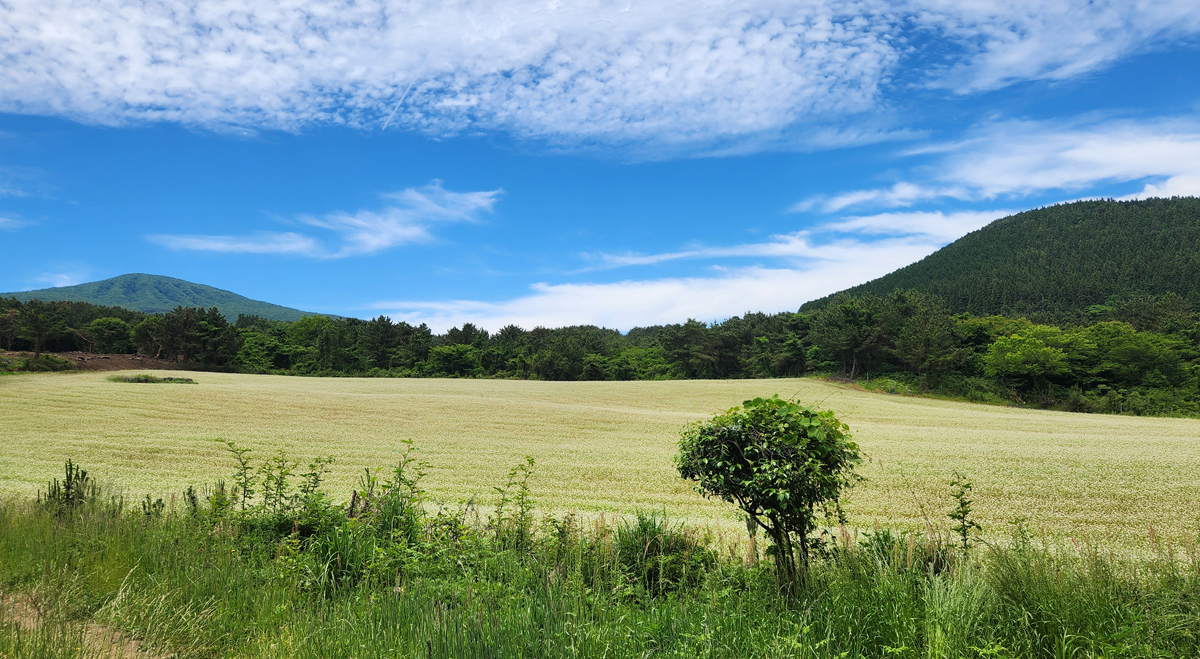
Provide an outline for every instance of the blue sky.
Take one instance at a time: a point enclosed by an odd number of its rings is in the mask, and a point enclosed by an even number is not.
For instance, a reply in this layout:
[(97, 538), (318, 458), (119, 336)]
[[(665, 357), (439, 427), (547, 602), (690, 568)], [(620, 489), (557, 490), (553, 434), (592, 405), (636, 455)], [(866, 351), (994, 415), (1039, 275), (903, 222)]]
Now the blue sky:
[(428, 323), (439, 330), (470, 320), (485, 327), (590, 324), (627, 329), (632, 326), (795, 309), (805, 301), (882, 275), (1010, 212), (1077, 198), (1200, 194), (1200, 9), (1194, 1), (1060, 2), (683, 2), (348, 2), (14, 0), (0, 5), (0, 292), (92, 281), (135, 271), (168, 275), (307, 310)]

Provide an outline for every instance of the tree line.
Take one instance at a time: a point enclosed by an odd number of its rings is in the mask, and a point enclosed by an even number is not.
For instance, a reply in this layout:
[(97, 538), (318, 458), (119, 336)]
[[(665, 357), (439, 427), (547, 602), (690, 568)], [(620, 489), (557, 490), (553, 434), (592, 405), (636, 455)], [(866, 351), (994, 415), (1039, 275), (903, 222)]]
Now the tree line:
[(180, 307), (160, 315), (84, 303), (0, 300), (0, 348), (33, 352), (81, 350), (111, 353), (138, 353), (162, 360), (255, 373), (413, 377), (480, 377), (561, 380), (624, 380), (766, 378), (824, 374), (895, 392), (924, 392), (982, 401), (1010, 401), (1059, 409), (1146, 414), (1200, 414), (1200, 319), (1187, 300), (1177, 295), (1117, 297), (1085, 309), (1078, 324), (1042, 325), (1021, 317), (952, 313), (941, 297), (925, 292), (905, 290), (881, 296), (840, 294), (817, 310), (771, 314), (751, 313), (710, 324), (692, 320), (678, 324), (634, 328), (626, 333), (593, 326), (525, 329), (511, 325), (492, 333), (468, 323), (436, 335), (426, 324), (414, 325), (382, 316), (368, 320), (311, 316), (292, 322), (242, 315), (232, 324), (216, 309)]

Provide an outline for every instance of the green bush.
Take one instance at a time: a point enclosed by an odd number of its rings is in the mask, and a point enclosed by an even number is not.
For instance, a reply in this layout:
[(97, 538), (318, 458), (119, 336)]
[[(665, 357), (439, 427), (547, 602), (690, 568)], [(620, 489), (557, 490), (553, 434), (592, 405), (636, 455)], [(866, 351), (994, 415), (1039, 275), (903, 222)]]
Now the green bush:
[(663, 514), (638, 511), (633, 521), (623, 522), (617, 526), (616, 551), (620, 565), (634, 581), (653, 596), (684, 588), (696, 587), (716, 562), (716, 556), (701, 536), (680, 524), (672, 525)]
[(174, 377), (162, 377), (145, 374), (139, 374), (137, 375), (113, 375), (106, 378), (108, 381), (126, 383), (162, 383), (185, 384), (197, 384), (192, 378)]

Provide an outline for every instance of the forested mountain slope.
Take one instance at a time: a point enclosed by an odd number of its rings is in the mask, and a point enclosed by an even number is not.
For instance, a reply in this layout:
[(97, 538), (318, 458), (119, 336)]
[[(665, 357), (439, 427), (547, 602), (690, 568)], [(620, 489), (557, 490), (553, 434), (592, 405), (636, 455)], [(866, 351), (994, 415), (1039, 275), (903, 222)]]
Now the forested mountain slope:
[[(1072, 323), (1083, 319), (1089, 306), (1105, 303), (1112, 296), (1127, 297), (1173, 293), (1186, 299), (1194, 306), (1200, 304), (1200, 199), (1190, 197), (1133, 201), (1081, 201), (1032, 210), (1004, 218), (967, 235), (926, 258), (873, 281), (847, 290), (852, 296), (867, 293), (884, 295), (898, 289), (920, 290), (942, 296), (951, 311), (987, 315), (1025, 316), (1041, 321)], [(829, 297), (805, 304), (804, 311), (823, 308)]]
[(169, 277), (145, 274), (127, 274), (106, 280), (70, 286), (12, 293), (0, 293), (0, 298), (10, 297), (23, 301), (38, 299), (45, 301), (79, 301), (99, 305), (121, 307), (147, 313), (163, 313), (180, 306), (209, 308), (215, 306), (231, 321), (236, 320), (239, 314), (252, 315), (271, 320), (295, 321), (312, 313), (247, 298), (228, 291)]

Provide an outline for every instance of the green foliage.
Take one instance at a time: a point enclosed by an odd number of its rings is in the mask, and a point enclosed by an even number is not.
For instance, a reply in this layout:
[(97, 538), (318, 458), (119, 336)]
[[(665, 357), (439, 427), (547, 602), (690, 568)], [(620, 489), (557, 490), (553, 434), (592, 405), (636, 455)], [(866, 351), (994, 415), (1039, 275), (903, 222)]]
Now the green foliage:
[(29, 301), (22, 305), (17, 316), (17, 322), (19, 327), (18, 335), (32, 344), (35, 361), (39, 358), (45, 343), (65, 333), (66, 327), (62, 308), (58, 305), (34, 299)]
[(106, 378), (109, 381), (127, 383), (162, 383), (185, 384), (196, 384), (195, 380), (190, 378), (176, 377), (162, 377), (145, 374), (139, 374), (137, 375), (113, 375)]
[(20, 325), (18, 320), (19, 314), (19, 308), (15, 307), (7, 308), (0, 306), (0, 348), (7, 350), (12, 350), (20, 332)]
[[(862, 461), (857, 446), (851, 439), (847, 428), (829, 411), (820, 411), (774, 397), (753, 399), (712, 418), (689, 426), (682, 433), (677, 465), (681, 477), (694, 481), (700, 494), (736, 504), (773, 539), (781, 582), (788, 586), (805, 576), (813, 543), (812, 533), (816, 530), (820, 512), (841, 522), (840, 495), (857, 480), (853, 468)], [(801, 571), (795, 567), (794, 551), (800, 553)]]
[(255, 488), (258, 481), (258, 476), (254, 469), (248, 456), (250, 449), (238, 447), (233, 441), (226, 440), (222, 443), (225, 443), (238, 466), (233, 476), (233, 481), (235, 486), (234, 497), (238, 500), (241, 511), (246, 512), (249, 503), (253, 501), (256, 492)]
[(65, 476), (61, 482), (56, 478), (49, 482), (44, 497), (39, 489), (37, 500), (39, 506), (59, 517), (70, 515), (83, 506), (96, 503), (100, 494), (100, 488), (93, 478), (68, 459), (65, 465)]
[(871, 294), (860, 297), (840, 296), (811, 317), (810, 339), (816, 347), (833, 359), (840, 361), (842, 373), (853, 379), (862, 371), (867, 370), (881, 360), (885, 335), (883, 301)]
[(75, 362), (54, 355), (44, 354), (36, 358), (27, 353), (23, 353), (13, 358), (0, 358), (0, 373), (9, 372), (56, 372), (77, 370), (78, 366)]
[(534, 457), (526, 456), (525, 461), (516, 465), (510, 470), (505, 485), (493, 488), (498, 496), (492, 526), (495, 538), (503, 546), (522, 551), (527, 550), (531, 545), (534, 521), (531, 515), (535, 504), (530, 491), (529, 482), (533, 475), (535, 463)]
[[(545, 518), (524, 550), (504, 546), (462, 509), (425, 513), (415, 534), (392, 533), (374, 505), (352, 516), (350, 506), (326, 505), (319, 525), (291, 524), (272, 534), (263, 533), (265, 510), (217, 510), (195, 490), (183, 493), (186, 506), (138, 509), (115, 514), (100, 501), (79, 504), (69, 517), (10, 500), (0, 502), (0, 616), (16, 622), (0, 626), (0, 654), (7, 656), (110, 656), (122, 647), (89, 648), (101, 628), (138, 640), (147, 656), (275, 658), (426, 657), (705, 657), (716, 659), (751, 657), (859, 658), (1190, 657), (1200, 654), (1200, 574), (1197, 554), (1164, 547), (1131, 557), (1092, 546), (1060, 550), (1022, 534), (965, 556), (941, 544), (945, 534), (897, 534), (883, 528), (814, 558), (805, 586), (782, 598), (769, 569), (711, 549), (701, 534), (647, 514), (611, 527), (602, 518), (583, 526), (571, 515)], [(400, 480), (403, 492), (419, 491), (411, 470)]]
[(95, 340), (95, 349), (102, 353), (128, 353), (132, 348), (132, 329), (129, 324), (120, 318), (106, 317), (91, 321), (87, 326), (87, 330)]
[[(1097, 200), (1066, 203), (1023, 212), (994, 222), (963, 237), (922, 260), (873, 281), (844, 291), (854, 297), (869, 293), (881, 297), (897, 290), (914, 289), (941, 297), (953, 313), (966, 312), (977, 316), (1000, 315), (1031, 318), (1044, 322), (1071, 324), (1085, 323), (1089, 309), (1110, 304), (1111, 298), (1138, 300), (1150, 295), (1174, 294), (1178, 300), (1200, 305), (1200, 230), (1200, 198), (1177, 198), (1130, 201)], [(832, 303), (832, 297), (810, 302), (802, 308), (809, 312)], [(1128, 315), (1114, 320), (1130, 320), (1137, 302), (1115, 305)]]
[(1050, 377), (1062, 375), (1069, 371), (1066, 353), (1062, 349), (1046, 345), (1044, 340), (1034, 335), (1014, 334), (1008, 337), (1002, 337), (990, 345), (984, 359), (984, 373), (990, 377), (1007, 377), (1027, 380), (1030, 388), (1035, 388), (1038, 384), (1047, 382)]
[(959, 536), (960, 545), (964, 553), (970, 550), (972, 533), (982, 532), (982, 528), (972, 516), (972, 510), (973, 500), (971, 499), (973, 487), (972, 483), (961, 473), (956, 472), (949, 484), (953, 487), (952, 496), (956, 503), (956, 507), (947, 516), (954, 522), (950, 529)]
[(716, 553), (707, 547), (707, 543), (695, 531), (687, 529), (681, 524), (672, 525), (663, 514), (638, 511), (633, 520), (620, 523), (617, 528), (615, 548), (619, 563), (637, 584), (653, 596), (698, 586), (716, 563)]

